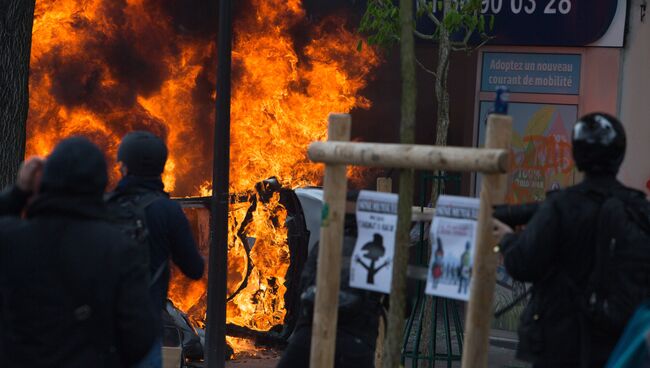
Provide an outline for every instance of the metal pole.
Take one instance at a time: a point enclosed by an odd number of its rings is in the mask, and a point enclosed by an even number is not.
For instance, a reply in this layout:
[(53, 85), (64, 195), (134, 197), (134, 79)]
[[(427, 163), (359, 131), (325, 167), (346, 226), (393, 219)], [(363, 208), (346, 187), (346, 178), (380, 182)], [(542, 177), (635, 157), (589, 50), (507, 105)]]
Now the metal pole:
[(226, 329), (227, 260), (229, 193), (230, 106), (231, 92), (231, 59), (232, 37), (231, 0), (220, 0), (219, 15), (218, 44), (217, 94), (216, 119), (214, 133), (212, 189), (210, 225), (211, 232), (208, 281), (205, 359), (207, 368), (225, 368), (226, 343), (225, 339)]

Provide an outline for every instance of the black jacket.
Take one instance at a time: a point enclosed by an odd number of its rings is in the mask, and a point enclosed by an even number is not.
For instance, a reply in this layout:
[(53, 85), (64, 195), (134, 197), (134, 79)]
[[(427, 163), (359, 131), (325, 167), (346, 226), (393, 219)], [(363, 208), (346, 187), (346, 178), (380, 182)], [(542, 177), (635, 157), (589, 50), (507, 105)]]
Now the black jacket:
[[(542, 367), (578, 367), (582, 346), (587, 340), (581, 340), (580, 316), (576, 291), (585, 287), (594, 261), (596, 224), (600, 205), (603, 200), (602, 193), (609, 190), (625, 188), (613, 177), (587, 177), (581, 184), (549, 194), (523, 232), (506, 236), (501, 244), (506, 269), (515, 280), (533, 283), (533, 297), (523, 313), (520, 328), (519, 358), (536, 363)], [(616, 343), (617, 336), (602, 336), (597, 333), (591, 333), (588, 340), (592, 366), (602, 366)]]
[[(145, 212), (147, 229), (150, 237), (150, 271), (153, 275), (162, 263), (168, 263), (170, 258), (188, 278), (198, 280), (203, 276), (204, 266), (204, 260), (199, 252), (187, 219), (180, 205), (169, 198), (163, 190), (163, 184), (160, 178), (154, 178), (127, 176), (121, 180), (111, 197), (144, 191), (152, 191), (160, 193), (160, 197), (147, 207)], [(161, 316), (166, 304), (170, 274), (169, 267), (166, 267), (162, 275), (151, 288), (150, 292), (153, 304), (159, 308)]]
[(138, 360), (151, 348), (155, 335), (153, 311), (147, 296), (147, 273), (142, 261), (137, 259), (135, 249), (121, 233), (105, 221), (106, 215), (101, 198), (87, 198), (43, 195), (30, 206), (27, 220), (7, 216), (0, 221), (0, 285), (2, 305), (3, 344), (5, 353), (4, 367), (119, 367)]
[[(97, 367), (102, 368), (126, 367), (140, 359), (150, 350), (155, 338), (154, 312), (147, 294), (149, 276), (144, 262), (134, 244), (118, 229), (108, 222), (108, 214), (102, 198), (107, 179), (104, 155), (97, 147), (84, 138), (74, 137), (60, 142), (46, 161), (40, 187), (40, 193), (27, 208), (25, 219), (15, 216), (0, 217), (0, 324), (3, 328), (0, 338), (0, 344), (4, 353), (0, 358), (0, 367), (67, 368)], [(8, 212), (20, 213), (21, 209), (11, 204)], [(9, 199), (10, 204), (19, 197), (15, 191)]]

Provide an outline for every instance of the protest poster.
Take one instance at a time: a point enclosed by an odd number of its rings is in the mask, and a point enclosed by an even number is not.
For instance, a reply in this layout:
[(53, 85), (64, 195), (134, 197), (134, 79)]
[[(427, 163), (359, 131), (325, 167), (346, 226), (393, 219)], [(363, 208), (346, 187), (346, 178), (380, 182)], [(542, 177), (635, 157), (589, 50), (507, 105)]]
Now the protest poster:
[(361, 191), (357, 200), (356, 217), (358, 232), (357, 241), (351, 258), (350, 277), (350, 287), (385, 293), (390, 293), (392, 274), (392, 265), (396, 235), (398, 194), (369, 191)]
[(479, 210), (479, 199), (473, 198), (443, 195), (439, 197), (436, 207), (436, 211), (431, 225), (430, 236), (432, 247), (431, 257), (427, 275), (426, 294), (430, 295), (467, 301), (469, 300), (472, 276), (474, 250), (476, 245), (477, 221)]

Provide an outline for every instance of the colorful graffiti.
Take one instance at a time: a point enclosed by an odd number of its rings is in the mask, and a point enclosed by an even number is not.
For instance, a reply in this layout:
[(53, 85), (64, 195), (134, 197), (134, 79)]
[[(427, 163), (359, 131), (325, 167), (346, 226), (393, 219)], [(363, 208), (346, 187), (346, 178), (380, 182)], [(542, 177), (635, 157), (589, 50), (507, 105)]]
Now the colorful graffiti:
[(543, 200), (548, 190), (562, 188), (573, 184), (575, 167), (571, 157), (570, 130), (562, 114), (557, 107), (550, 105), (545, 105), (535, 112), (522, 129), (519, 127), (520, 123), (516, 121), (513, 131), (513, 141), (511, 159), (510, 185), (507, 199), (508, 203), (522, 203)]
[[(577, 107), (572, 105), (554, 105), (519, 103), (510, 103), (509, 111), (513, 118), (513, 136), (510, 160), (509, 189), (507, 195), (507, 202), (512, 204), (543, 200), (548, 190), (563, 188), (574, 183), (575, 167), (571, 157), (571, 146), (570, 141), (572, 125), (577, 117)], [(481, 121), (485, 121), (485, 117), (491, 104), (487, 102), (481, 102)], [(479, 131), (479, 138), (481, 143), (484, 132)]]

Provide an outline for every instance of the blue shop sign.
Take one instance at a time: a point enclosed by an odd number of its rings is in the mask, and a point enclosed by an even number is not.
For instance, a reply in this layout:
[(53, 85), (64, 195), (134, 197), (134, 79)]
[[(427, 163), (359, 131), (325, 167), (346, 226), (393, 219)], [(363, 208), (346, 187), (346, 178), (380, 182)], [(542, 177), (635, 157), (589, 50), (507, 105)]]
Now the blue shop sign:
[(567, 94), (572, 95), (579, 95), (580, 83), (581, 55), (573, 54), (518, 53), (487, 52), (483, 53), (481, 80), (481, 91), (492, 92), (499, 86), (504, 85), (508, 87), (510, 92), (517, 93)]
[[(618, 3), (625, 0), (482, 0), (482, 14), (495, 16), (494, 28), (489, 34), (494, 37), (488, 44), (509, 45), (566, 46), (584, 46), (599, 40), (608, 30), (616, 14)], [(418, 30), (427, 34), (431, 34), (436, 26), (424, 15), (418, 19), (417, 26)], [(443, 0), (426, 0), (429, 4), (433, 1), (437, 3)], [(420, 0), (414, 0), (417, 5)]]

